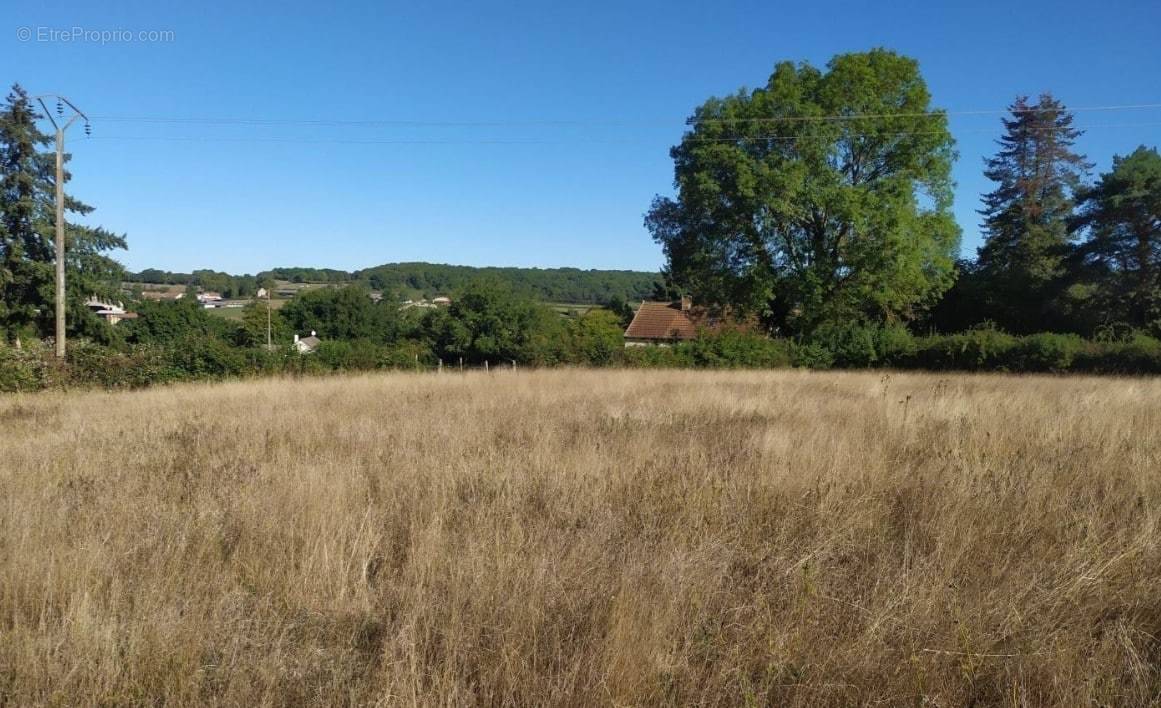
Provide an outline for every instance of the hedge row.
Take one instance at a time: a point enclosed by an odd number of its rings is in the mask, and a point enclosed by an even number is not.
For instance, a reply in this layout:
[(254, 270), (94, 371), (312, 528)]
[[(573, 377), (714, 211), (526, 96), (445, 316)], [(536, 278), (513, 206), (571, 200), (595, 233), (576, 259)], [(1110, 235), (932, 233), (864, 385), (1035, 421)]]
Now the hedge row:
[(823, 330), (805, 342), (767, 338), (731, 332), (669, 347), (638, 347), (625, 350), (624, 364), (639, 366), (723, 368), (766, 368), (790, 366), (818, 369), (888, 368), (936, 371), (971, 371), (1120, 374), (1161, 374), (1161, 340), (1137, 333), (1115, 341), (1095, 341), (1068, 334), (1045, 333), (1019, 337), (986, 328), (953, 335), (914, 336), (902, 328), (850, 328)]
[[(808, 341), (774, 339), (732, 331), (666, 347), (635, 347), (579, 353), (566, 362), (579, 365), (682, 368), (883, 368), (937, 371), (973, 371), (1120, 374), (1161, 374), (1161, 340), (1135, 332), (1114, 341), (1086, 340), (1074, 335), (1048, 333), (1019, 337), (986, 328), (953, 335), (913, 336), (904, 329), (847, 327), (821, 331)], [(275, 351), (236, 347), (220, 340), (194, 338), (169, 346), (148, 345), (115, 349), (84, 343), (71, 346), (65, 364), (58, 363), (47, 349), (38, 346), (20, 351), (0, 345), (0, 392), (29, 391), (62, 387), (137, 388), (176, 381), (213, 380), (275, 374), (301, 374), (384, 369), (431, 369), (440, 365), (430, 347), (421, 342), (405, 341), (392, 346), (363, 341), (325, 341), (316, 353), (303, 356), (288, 348)]]

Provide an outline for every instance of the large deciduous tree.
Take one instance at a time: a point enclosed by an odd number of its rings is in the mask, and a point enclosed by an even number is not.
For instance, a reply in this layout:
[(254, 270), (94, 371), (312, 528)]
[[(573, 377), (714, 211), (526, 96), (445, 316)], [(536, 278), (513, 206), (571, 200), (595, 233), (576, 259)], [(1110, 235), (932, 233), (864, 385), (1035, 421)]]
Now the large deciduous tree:
[(1080, 192), (1076, 225), (1087, 235), (1077, 252), (1091, 268), (1098, 282), (1100, 307), (1099, 319), (1109, 322), (1123, 322), (1136, 327), (1148, 327), (1161, 330), (1161, 156), (1155, 148), (1147, 149), (1143, 145), (1126, 157), (1115, 156), (1112, 171), (1102, 174), (1096, 185)]
[(826, 322), (849, 321), (905, 321), (935, 301), (950, 285), (960, 235), (951, 213), (952, 189), (950, 170), (955, 155), (945, 113), (931, 108), (931, 98), (916, 61), (884, 49), (836, 56), (823, 71), (806, 64), (780, 63), (764, 88), (709, 100), (696, 110), (681, 144), (670, 150), (675, 163), (676, 198), (655, 198), (645, 223), (666, 253), (668, 277), (704, 304), (761, 316), (773, 330), (791, 333), (809, 331)]
[(983, 316), (1014, 332), (1028, 332), (1061, 325), (1056, 307), (1067, 268), (1074, 197), (1090, 164), (1071, 148), (1082, 132), (1073, 127), (1073, 117), (1060, 101), (1045, 93), (1035, 104), (1029, 104), (1026, 97), (1019, 97), (1010, 107), (1011, 116), (1002, 120), (1005, 130), (996, 155), (986, 161), (985, 176), (998, 186), (983, 198), (983, 209), (985, 242), (979, 251), (977, 273), (987, 295), (981, 309)]
[[(55, 154), (48, 149), (52, 140), (38, 128), (36, 121), (42, 118), (22, 87), (15, 84), (0, 111), (0, 326), (9, 341), (18, 343), (22, 334), (47, 335), (53, 328), (55, 294), (53, 273), (55, 220)], [(68, 222), (66, 230), (67, 315), (70, 333), (104, 339), (110, 334), (108, 328), (83, 305), (89, 295), (111, 298), (117, 295), (124, 271), (121, 265), (106, 255), (110, 250), (126, 248), (125, 238), (103, 229)], [(65, 214), (86, 215), (93, 211), (92, 207), (66, 195)], [(71, 176), (66, 169), (64, 176), (66, 183)]]

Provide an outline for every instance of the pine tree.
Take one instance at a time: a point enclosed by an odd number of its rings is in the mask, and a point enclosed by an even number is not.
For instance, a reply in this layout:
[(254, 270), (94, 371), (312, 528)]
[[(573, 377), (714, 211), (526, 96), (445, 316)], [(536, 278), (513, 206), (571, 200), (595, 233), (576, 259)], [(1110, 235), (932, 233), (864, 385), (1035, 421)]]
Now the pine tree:
[(1102, 175), (1096, 185), (1082, 192), (1076, 225), (1086, 234), (1086, 240), (1078, 249), (1078, 255), (1087, 267), (1086, 273), (1094, 278), (1098, 287), (1097, 320), (1106, 323), (1123, 322), (1136, 327), (1149, 327), (1161, 332), (1161, 153), (1141, 146), (1128, 156), (1114, 156), (1112, 171)]
[(998, 154), (986, 161), (985, 175), (998, 186), (983, 198), (985, 242), (979, 252), (978, 271), (988, 297), (982, 307), (985, 315), (1007, 329), (1021, 333), (1045, 328), (1054, 323), (1053, 302), (1065, 274), (1070, 240), (1069, 221), (1073, 213), (1075, 195), (1090, 164), (1071, 147), (1082, 132), (1073, 127), (1073, 117), (1058, 100), (1044, 93), (1035, 105), (1029, 105), (1026, 97), (1018, 97), (1010, 108), (1011, 117), (1003, 120), (1005, 131)]
[[(22, 334), (42, 336), (52, 333), (54, 312), (55, 156), (51, 148), (52, 139), (39, 129), (36, 121), (42, 118), (22, 87), (15, 84), (0, 113), (0, 325), (9, 340), (18, 345)], [(102, 229), (67, 222), (66, 245), (67, 317), (70, 333), (106, 341), (110, 335), (108, 326), (93, 315), (82, 303), (91, 295), (115, 299), (125, 270), (105, 253), (126, 247), (125, 238)], [(86, 215), (94, 208), (65, 194), (65, 214)], [(71, 178), (65, 170), (65, 183)], [(72, 156), (65, 154), (66, 165)]]
[(44, 223), (46, 215), (42, 212), (47, 176), (39, 153), (50, 141), (37, 129), (36, 122), (39, 117), (25, 92), (18, 84), (7, 97), (5, 108), (0, 114), (0, 324), (8, 341), (19, 346), (22, 334), (31, 334), (38, 317), (38, 308), (44, 305), (40, 296), (44, 283), (51, 280), (52, 244), (38, 227)]

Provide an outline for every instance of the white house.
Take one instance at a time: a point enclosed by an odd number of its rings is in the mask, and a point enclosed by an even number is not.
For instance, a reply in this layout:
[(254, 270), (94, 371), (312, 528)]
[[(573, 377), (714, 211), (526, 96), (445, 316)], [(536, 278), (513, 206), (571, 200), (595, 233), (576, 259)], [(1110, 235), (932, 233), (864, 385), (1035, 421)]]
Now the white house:
[(295, 333), (293, 344), (295, 348), (299, 353), (304, 354), (313, 353), (321, 343), (321, 340), (316, 336), (316, 332), (312, 330), (309, 336), (301, 338)]

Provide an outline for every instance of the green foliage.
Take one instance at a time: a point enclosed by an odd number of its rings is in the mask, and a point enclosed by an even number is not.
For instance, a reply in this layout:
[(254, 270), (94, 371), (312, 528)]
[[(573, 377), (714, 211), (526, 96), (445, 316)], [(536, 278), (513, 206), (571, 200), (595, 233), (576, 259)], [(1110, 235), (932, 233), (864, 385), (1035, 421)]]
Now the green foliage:
[(648, 297), (659, 277), (657, 273), (605, 270), (582, 270), (574, 268), (559, 268), (553, 269), (476, 267), (421, 263), (397, 263), (383, 265), (355, 272), (352, 276), (385, 293), (404, 293), (428, 297), (456, 292), (483, 278), (502, 281), (511, 288), (546, 302), (602, 304), (617, 296), (625, 301), (639, 301)]
[(911, 360), (918, 348), (918, 343), (915, 337), (906, 328), (896, 325), (879, 328), (875, 331), (874, 336), (877, 365), (883, 367), (898, 367)]
[(47, 353), (33, 349), (16, 349), (0, 342), (0, 392), (4, 393), (40, 390), (49, 386), (52, 380)]
[(371, 370), (379, 367), (382, 353), (381, 348), (371, 341), (363, 339), (354, 341), (340, 340), (323, 341), (313, 355), (327, 368), (334, 370)]
[[(810, 332), (820, 324), (848, 321), (882, 322), (910, 318), (933, 302), (949, 286), (960, 233), (952, 218), (950, 169), (954, 152), (945, 114), (930, 108), (930, 96), (915, 61), (884, 50), (835, 56), (824, 73), (806, 64), (779, 63), (765, 88), (703, 103), (691, 119), (692, 129), (674, 150), (676, 199), (656, 198), (645, 222), (668, 258), (668, 275), (704, 304), (730, 307), (738, 313), (763, 315), (772, 327), (783, 332)], [(810, 120), (810, 117), (851, 115), (851, 120)]]
[[(56, 296), (54, 282), (55, 186), (55, 151), (47, 150), (51, 139), (36, 127), (41, 117), (20, 85), (15, 85), (0, 112), (0, 327), (12, 341), (26, 332), (46, 336), (53, 334)], [(91, 294), (111, 299), (117, 295), (124, 268), (106, 255), (109, 251), (126, 248), (125, 238), (98, 227), (85, 226), (66, 218), (65, 265), (67, 278), (66, 305), (69, 333), (109, 341), (114, 338), (108, 327), (82, 304)], [(66, 216), (91, 214), (93, 208), (66, 194), (64, 206)], [(66, 168), (65, 182), (71, 177)]]
[(1081, 192), (1079, 200), (1080, 210), (1074, 225), (1085, 233), (1087, 240), (1078, 248), (1077, 259), (1083, 264), (1078, 277), (1093, 286), (1092, 306), (1098, 320), (1125, 322), (1132, 326), (1141, 328), (1161, 326), (1161, 157), (1155, 148), (1147, 149), (1142, 146), (1126, 157), (1114, 156), (1112, 171), (1102, 175), (1096, 185)]
[(175, 342), (170, 350), (170, 360), (173, 366), (181, 371), (186, 378), (201, 379), (216, 379), (241, 376), (250, 373), (252, 369), (243, 350), (231, 346), (226, 342), (217, 338), (205, 338), (194, 336)]
[(256, 300), (243, 309), (242, 317), (233, 336), (235, 344), (242, 347), (262, 347), (266, 345), (268, 324), (271, 344), (275, 346), (284, 345), (292, 340), (292, 332), (280, 310), (269, 308), (267, 300)]
[(990, 327), (983, 327), (960, 334), (928, 337), (917, 342), (914, 362), (903, 362), (919, 368), (934, 370), (957, 370), (968, 371), (991, 370), (1011, 370), (1013, 360), (1012, 355), (1017, 345), (1017, 338)]
[(117, 350), (95, 345), (90, 342), (78, 341), (68, 348), (67, 356), (69, 385), (90, 386), (112, 389), (134, 389), (183, 379), (183, 371), (172, 364), (170, 351), (155, 345), (137, 345), (124, 350)]
[(832, 364), (841, 368), (864, 368), (874, 365), (878, 360), (876, 334), (880, 328), (856, 324), (825, 324), (812, 333), (810, 340), (832, 354)]
[(1019, 370), (1030, 371), (1065, 372), (1072, 368), (1075, 360), (1085, 346), (1084, 339), (1074, 334), (1038, 333), (1021, 338), (1014, 354), (1014, 360)]
[(365, 287), (352, 285), (343, 287), (323, 288), (305, 291), (283, 307), (280, 312), (289, 330), (304, 336), (314, 330), (321, 340), (351, 340), (364, 339), (380, 343), (394, 341), (398, 334), (399, 315), (397, 307), (392, 303), (376, 304)]
[(1161, 340), (1137, 331), (1124, 339), (1091, 344), (1078, 353), (1073, 370), (1093, 373), (1114, 374), (1137, 374), (1144, 373), (1161, 374)]
[(834, 364), (835, 354), (823, 345), (815, 342), (793, 342), (790, 348), (792, 365), (796, 367), (823, 370), (831, 368)]
[(230, 324), (209, 314), (193, 297), (188, 296), (176, 301), (143, 301), (137, 305), (138, 318), (118, 325), (118, 329), (123, 330), (125, 338), (131, 343), (144, 344), (165, 344), (197, 338), (225, 337), (229, 335)]
[(1023, 333), (1061, 325), (1055, 301), (1059, 295), (1068, 257), (1073, 198), (1080, 186), (1082, 175), (1090, 166), (1083, 157), (1070, 149), (1080, 132), (1072, 127), (1073, 117), (1058, 100), (1045, 93), (1035, 105), (1029, 105), (1025, 97), (1019, 97), (1011, 107), (1012, 116), (1003, 120), (1005, 130), (997, 155), (988, 161), (985, 175), (998, 186), (983, 198), (985, 241), (979, 252), (978, 269), (984, 288), (980, 319), (991, 319), (1009, 330)]
[(602, 366), (610, 365), (616, 363), (624, 348), (622, 319), (615, 312), (608, 310), (593, 310), (570, 322), (570, 339), (567, 358), (570, 362)]
[(494, 278), (477, 280), (454, 296), (452, 305), (446, 310), (438, 310), (431, 313), (427, 325), (437, 356), (446, 361), (457, 361), (461, 356), (466, 363), (480, 364), (486, 361), (494, 364), (506, 364), (515, 361), (522, 364), (548, 365), (562, 361), (566, 325), (557, 313), (526, 295), (520, 294), (505, 282)]
[(694, 366), (710, 368), (778, 368), (790, 366), (792, 361), (791, 348), (786, 340), (771, 339), (761, 335), (731, 330), (727, 330), (717, 333), (707, 334), (691, 342), (678, 346), (689, 349), (690, 358)]
[[(617, 317), (619, 325), (622, 330), (628, 327), (634, 316), (635, 312), (634, 305), (619, 296), (613, 296), (605, 305), (605, 309), (611, 312)], [(672, 300), (678, 298), (660, 298), (663, 300)]]

